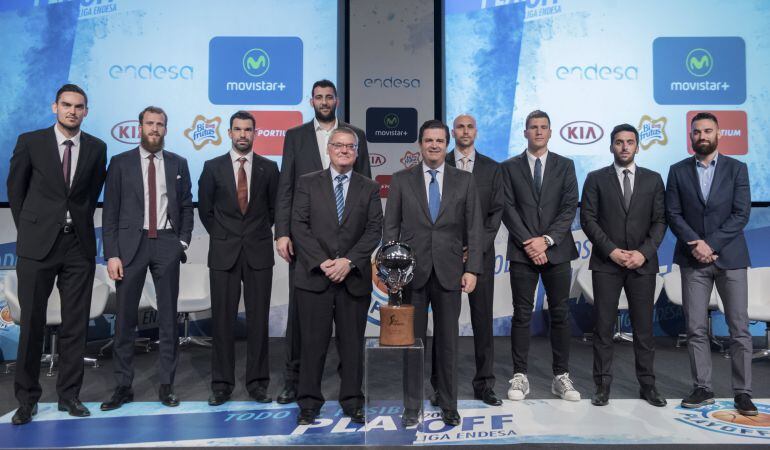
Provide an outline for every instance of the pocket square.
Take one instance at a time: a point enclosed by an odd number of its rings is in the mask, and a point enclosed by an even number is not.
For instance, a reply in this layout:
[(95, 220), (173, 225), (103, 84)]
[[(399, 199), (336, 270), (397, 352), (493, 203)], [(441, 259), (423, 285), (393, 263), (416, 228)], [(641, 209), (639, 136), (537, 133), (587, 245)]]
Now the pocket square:
[(181, 175), (177, 175), (176, 178), (177, 180), (182, 178)]

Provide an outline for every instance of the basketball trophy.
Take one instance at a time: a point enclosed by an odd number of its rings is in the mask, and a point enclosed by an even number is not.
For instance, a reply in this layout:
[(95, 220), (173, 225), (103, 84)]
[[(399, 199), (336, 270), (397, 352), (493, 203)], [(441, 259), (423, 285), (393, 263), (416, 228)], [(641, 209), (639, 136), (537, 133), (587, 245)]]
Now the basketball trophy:
[(413, 345), (415, 341), (414, 334), (414, 305), (403, 304), (402, 288), (412, 280), (416, 261), (411, 249), (406, 243), (391, 241), (382, 246), (378, 251), (375, 258), (377, 270), (377, 275), (383, 282), (388, 290), (389, 300), (387, 305), (380, 306), (380, 346), (406, 346)]

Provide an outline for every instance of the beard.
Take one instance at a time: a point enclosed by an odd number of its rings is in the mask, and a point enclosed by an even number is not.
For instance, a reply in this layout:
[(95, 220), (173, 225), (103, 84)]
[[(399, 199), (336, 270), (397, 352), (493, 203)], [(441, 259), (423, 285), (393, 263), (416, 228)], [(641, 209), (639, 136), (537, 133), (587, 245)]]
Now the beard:
[(161, 136), (157, 144), (154, 144), (149, 141), (148, 136), (143, 134), (141, 137), (141, 146), (146, 150), (151, 153), (156, 153), (164, 148), (164, 144), (164, 138), (165, 137)]
[(315, 109), (315, 115), (316, 119), (320, 122), (331, 122), (335, 120), (336, 116), (336, 109), (337, 108), (334, 107), (330, 108), (330, 112), (326, 114), (322, 113), (319, 109)]
[(240, 153), (241, 154), (247, 154), (252, 148), (253, 142), (250, 141), (246, 142), (242, 142), (234, 141), (233, 140), (232, 145), (236, 152)]
[(717, 149), (718, 143), (718, 139), (719, 138), (715, 137), (713, 142), (705, 141), (702, 140), (697, 142), (693, 142), (692, 147), (693, 151), (697, 154), (701, 156), (707, 156), (713, 154)]
[(617, 165), (621, 167), (627, 167), (633, 163), (635, 158), (635, 154), (632, 154), (628, 160), (627, 161), (623, 161), (620, 156), (616, 155), (614, 155), (614, 160)]

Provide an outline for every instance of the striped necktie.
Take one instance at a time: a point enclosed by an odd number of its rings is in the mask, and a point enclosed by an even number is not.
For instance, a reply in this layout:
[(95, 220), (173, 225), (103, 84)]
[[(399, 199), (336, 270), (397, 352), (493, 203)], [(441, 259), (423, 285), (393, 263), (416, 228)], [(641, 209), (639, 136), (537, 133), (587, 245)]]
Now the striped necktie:
[(348, 175), (336, 175), (335, 179), (337, 183), (335, 187), (336, 206), (338, 219), (338, 223), (341, 223), (344, 209), (344, 201), (343, 182), (347, 179)]

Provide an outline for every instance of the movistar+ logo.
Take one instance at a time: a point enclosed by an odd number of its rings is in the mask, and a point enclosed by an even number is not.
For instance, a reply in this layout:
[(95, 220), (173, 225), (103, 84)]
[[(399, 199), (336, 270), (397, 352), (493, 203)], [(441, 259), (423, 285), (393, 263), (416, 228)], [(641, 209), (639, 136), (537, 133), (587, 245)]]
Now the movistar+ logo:
[(270, 64), (270, 59), (268, 53), (259, 48), (253, 48), (246, 52), (243, 57), (243, 70), (249, 75), (253, 77), (261, 77), (269, 70)]
[(694, 76), (699, 77), (707, 76), (713, 70), (714, 60), (711, 54), (708, 50), (701, 48), (697, 48), (690, 51), (687, 56), (685, 62), (688, 72)]
[(394, 113), (390, 113), (386, 115), (385, 116), (383, 120), (385, 126), (390, 129), (395, 128), (399, 125), (399, 116)]

